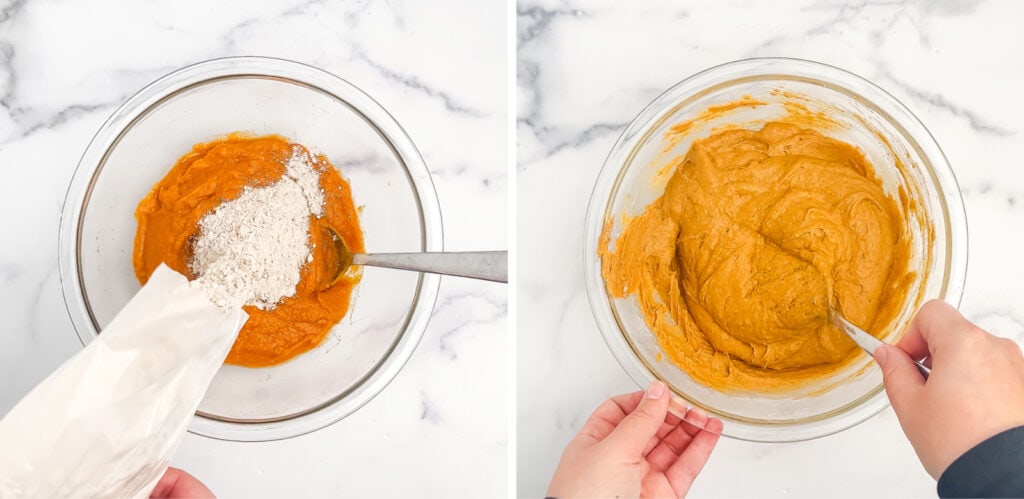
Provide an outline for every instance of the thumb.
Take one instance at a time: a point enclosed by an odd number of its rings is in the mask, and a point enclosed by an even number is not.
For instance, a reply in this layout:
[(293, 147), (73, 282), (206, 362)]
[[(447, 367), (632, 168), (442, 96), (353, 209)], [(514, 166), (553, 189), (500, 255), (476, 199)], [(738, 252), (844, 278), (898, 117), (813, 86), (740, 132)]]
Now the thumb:
[(665, 421), (671, 397), (665, 384), (660, 381), (654, 381), (650, 385), (636, 409), (624, 418), (605, 441), (612, 447), (631, 456), (641, 456), (646, 448), (648, 443), (655, 435)]
[(894, 410), (900, 417), (903, 411), (913, 406), (913, 400), (923, 390), (925, 381), (917, 369), (909, 355), (899, 348), (891, 345), (882, 345), (875, 350), (874, 357), (882, 369), (885, 388)]

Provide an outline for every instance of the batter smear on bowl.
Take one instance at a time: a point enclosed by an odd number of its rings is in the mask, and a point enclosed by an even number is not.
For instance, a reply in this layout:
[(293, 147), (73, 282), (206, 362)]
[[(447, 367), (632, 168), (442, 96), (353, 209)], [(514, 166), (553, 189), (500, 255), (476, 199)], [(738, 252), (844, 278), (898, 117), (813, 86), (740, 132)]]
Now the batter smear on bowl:
[(222, 139), (193, 146), (139, 204), (135, 213), (138, 224), (132, 260), (138, 280), (144, 284), (159, 264), (164, 263), (203, 286), (220, 306), (244, 306), (249, 316), (225, 362), (254, 368), (282, 363), (317, 346), (346, 313), (352, 290), (359, 278), (357, 271), (343, 276), (335, 285), (322, 289), (333, 275), (331, 239), (325, 227), (332, 227), (354, 251), (363, 251), (363, 239), (349, 185), (327, 159), (279, 136), (252, 137), (234, 133)]
[(770, 122), (759, 130), (731, 129), (694, 141), (685, 157), (677, 158), (665, 192), (640, 215), (626, 221), (622, 234), (611, 242), (612, 220), (606, 224), (601, 242), (602, 272), (610, 295), (620, 298), (635, 294), (645, 319), (670, 360), (697, 381), (716, 389), (775, 392), (793, 388), (837, 371), (857, 353), (854, 343), (828, 323), (828, 307), (836, 307), (851, 321), (875, 332), (891, 323), (904, 303), (911, 249), (904, 216), (895, 200), (887, 196), (870, 163), (856, 147), (790, 123)]

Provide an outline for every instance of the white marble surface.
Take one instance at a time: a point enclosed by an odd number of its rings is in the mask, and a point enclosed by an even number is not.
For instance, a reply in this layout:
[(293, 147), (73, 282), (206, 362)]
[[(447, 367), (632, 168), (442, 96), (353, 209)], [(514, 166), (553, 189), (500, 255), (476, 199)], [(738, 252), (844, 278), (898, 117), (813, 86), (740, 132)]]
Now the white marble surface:
[[(0, 221), (0, 318), (0, 414), (5, 412), (38, 381), (81, 347), (64, 309), (57, 267), (58, 219), (65, 192), (77, 161), (94, 132), (118, 104), (151, 80), (189, 63), (229, 55), (261, 55), (282, 57), (313, 64), (343, 77), (371, 94), (402, 123), (430, 166), (442, 206), (447, 249), (504, 249), (507, 244), (507, 86), (508, 10), (503, 0), (426, 2), (404, 1), (331, 2), (282, 0), (251, 2), (125, 1), (0, 0)], [(326, 429), (287, 441), (251, 444), (222, 442), (189, 434), (173, 463), (195, 474), (222, 497), (492, 497), (504, 495), (507, 485), (507, 294), (505, 286), (445, 278), (428, 332), (410, 362), (386, 390), (354, 415)]]
[[(1024, 322), (1024, 261), (1018, 256), (1024, 252), (1024, 174), (1020, 160), (1024, 146), (1020, 89), (1024, 87), (1024, 63), (1019, 54), (1024, 38), (1020, 25), (1024, 4), (1007, 1), (879, 1), (721, 2), (524, 0), (518, 4), (518, 277), (517, 295), (518, 347), (518, 495), (541, 497), (563, 446), (593, 408), (605, 397), (635, 389), (602, 342), (585, 296), (581, 254), (585, 210), (595, 178), (616, 137), (637, 112), (664, 89), (692, 73), (723, 62), (755, 56), (796, 56), (838, 65), (872, 80), (902, 100), (931, 130), (952, 163), (964, 193), (970, 236), (969, 268), (962, 310), (971, 318), (994, 332), (1019, 339)], [(835, 436), (803, 443), (767, 445), (723, 439), (691, 493), (698, 497), (934, 497), (934, 482), (923, 472), (890, 409), (867, 422)]]

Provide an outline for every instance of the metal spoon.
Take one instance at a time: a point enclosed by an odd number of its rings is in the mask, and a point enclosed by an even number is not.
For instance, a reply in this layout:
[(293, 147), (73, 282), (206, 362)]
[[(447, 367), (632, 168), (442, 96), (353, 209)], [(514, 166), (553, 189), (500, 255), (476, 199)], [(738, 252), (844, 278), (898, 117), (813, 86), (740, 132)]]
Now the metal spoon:
[[(837, 328), (848, 336), (861, 348), (874, 358), (874, 352), (877, 347), (886, 344), (853, 324), (846, 319), (838, 312), (830, 308), (829, 311), (830, 320)], [(921, 362), (916, 360), (914, 362), (917, 368), (924, 378), (928, 380), (931, 370)]]
[(335, 248), (334, 272), (330, 280), (323, 288), (332, 287), (350, 266), (359, 265), (381, 267), (471, 278), (507, 283), (507, 251), (454, 252), (413, 253), (369, 254), (353, 253), (344, 241), (332, 227), (326, 227)]

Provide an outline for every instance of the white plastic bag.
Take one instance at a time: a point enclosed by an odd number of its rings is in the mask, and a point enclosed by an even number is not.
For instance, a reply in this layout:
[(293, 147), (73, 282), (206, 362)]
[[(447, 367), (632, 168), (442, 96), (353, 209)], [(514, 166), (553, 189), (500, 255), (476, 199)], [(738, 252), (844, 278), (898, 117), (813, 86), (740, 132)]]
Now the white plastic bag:
[(138, 293), (93, 342), (38, 385), (0, 421), (0, 497), (147, 497), (163, 474), (210, 382), (225, 358), (237, 334), (248, 317), (241, 308), (227, 312), (216, 306), (183, 276), (161, 265)]

